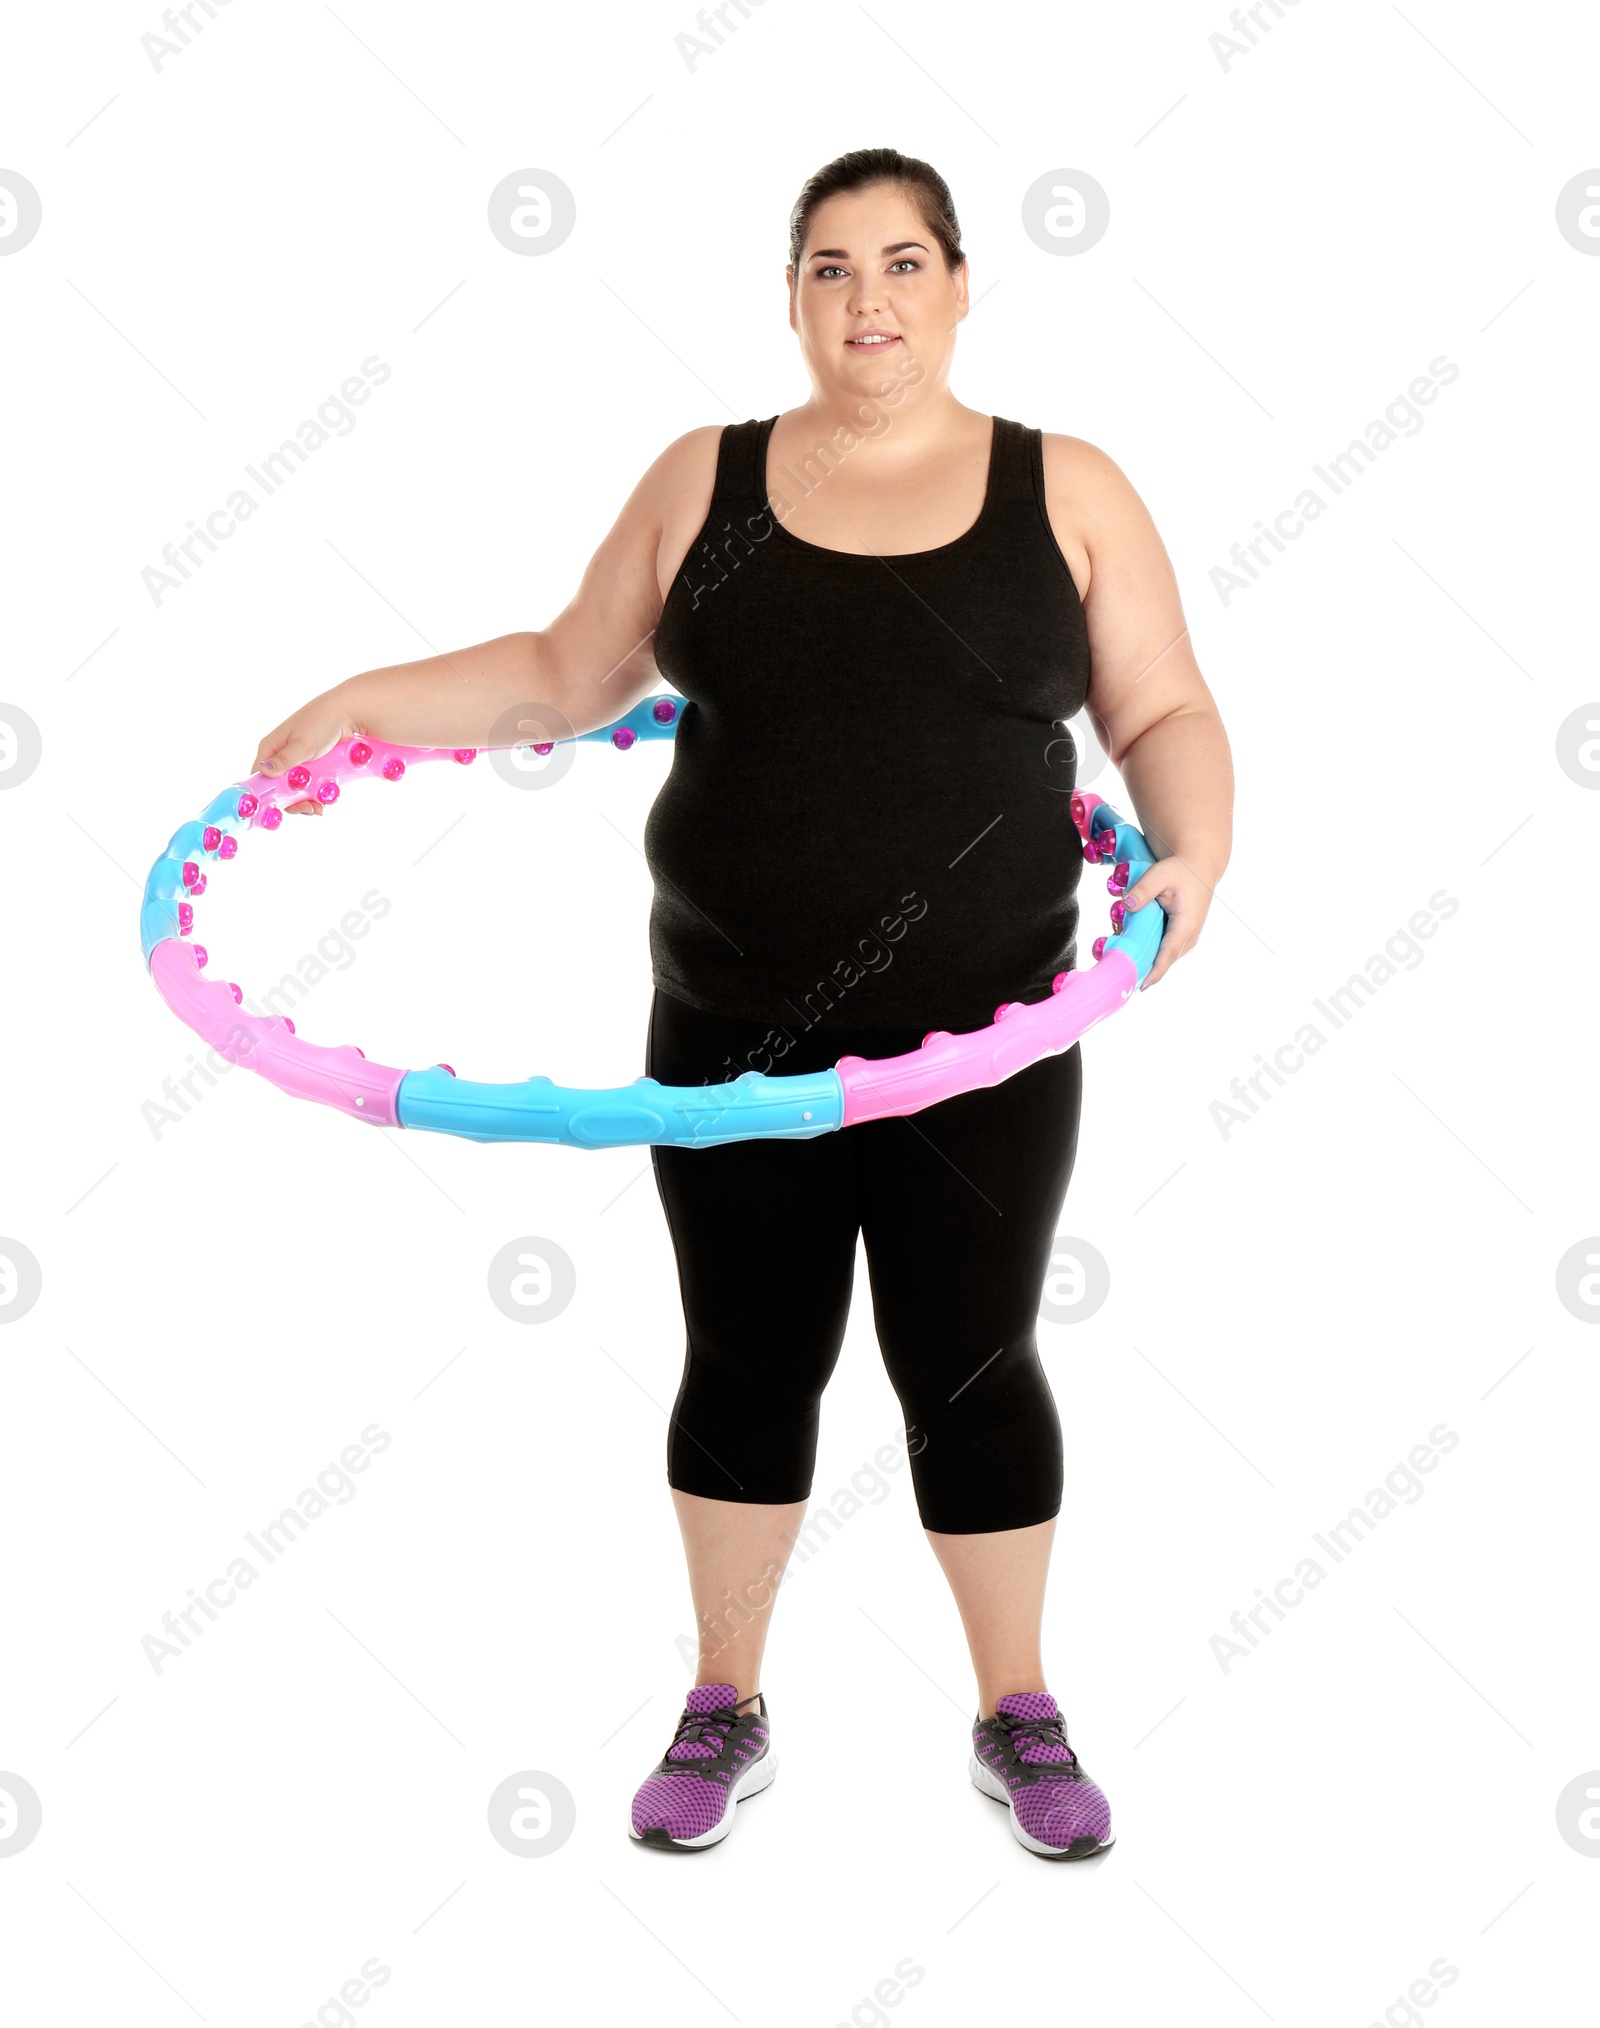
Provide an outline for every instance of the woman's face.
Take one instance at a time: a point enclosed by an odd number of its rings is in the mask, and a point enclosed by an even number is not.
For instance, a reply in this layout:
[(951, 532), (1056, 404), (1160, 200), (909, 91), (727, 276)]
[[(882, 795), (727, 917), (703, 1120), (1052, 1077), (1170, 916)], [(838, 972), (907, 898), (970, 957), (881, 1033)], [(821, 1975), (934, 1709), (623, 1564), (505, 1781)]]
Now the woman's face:
[[(883, 183), (828, 198), (815, 209), (798, 268), (790, 266), (790, 319), (815, 389), (822, 398), (853, 402), (880, 392), (885, 383), (946, 383), (956, 327), (967, 311), (967, 265), (948, 271), (941, 249), (906, 194), (896, 185)], [(862, 342), (866, 332), (889, 333), (883, 342)], [(924, 370), (913, 376), (912, 360)]]

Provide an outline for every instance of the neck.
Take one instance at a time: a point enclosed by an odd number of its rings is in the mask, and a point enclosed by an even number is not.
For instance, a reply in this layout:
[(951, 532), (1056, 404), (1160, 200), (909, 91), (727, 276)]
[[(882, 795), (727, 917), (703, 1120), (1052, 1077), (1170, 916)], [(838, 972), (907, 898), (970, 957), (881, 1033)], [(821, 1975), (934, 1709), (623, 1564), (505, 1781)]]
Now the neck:
[(895, 458), (913, 460), (988, 420), (957, 400), (942, 381), (937, 385), (927, 382), (909, 388), (896, 381), (887, 398), (867, 391), (817, 386), (806, 403), (784, 416), (785, 428), (809, 442), (841, 442), (853, 431), (862, 449), (892, 441)]

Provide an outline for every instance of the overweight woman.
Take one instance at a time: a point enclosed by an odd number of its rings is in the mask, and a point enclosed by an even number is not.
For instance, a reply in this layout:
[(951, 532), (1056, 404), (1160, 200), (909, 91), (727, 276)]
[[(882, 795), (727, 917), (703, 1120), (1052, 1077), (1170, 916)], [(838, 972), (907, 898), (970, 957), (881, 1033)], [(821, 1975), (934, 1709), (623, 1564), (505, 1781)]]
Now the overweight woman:
[[(803, 404), (762, 420), (689, 430), (649, 465), (563, 611), (545, 628), (349, 678), (263, 739), (253, 768), (277, 775), (354, 735), (441, 748), (548, 740), (610, 724), (664, 681), (685, 697), (668, 776), (644, 830), (653, 894), (646, 1073), (672, 1085), (802, 1072), (914, 1050), (931, 1030), (985, 1027), (1004, 1001), (1040, 1001), (1077, 956), (1079, 841), (1069, 810), (1076, 756), (1064, 722), (1084, 708), (1129, 792), (1157, 861), (1125, 898), (1132, 909), (1158, 899), (1169, 920), (1148, 986), (1195, 944), (1231, 847), (1231, 764), (1225, 732), (1192, 651), (1170, 562), (1146, 509), (1119, 468), (1097, 447), (964, 406), (949, 381), (970, 281), (948, 186), (929, 165), (887, 148), (844, 155), (808, 180), (791, 212), (786, 308), (812, 389)], [(993, 1086), (818, 1138), (651, 1149), (676, 1260), (688, 1342), (665, 1454), (700, 1631), (701, 1663), (673, 1737), (634, 1795), (629, 1833), (644, 1845), (695, 1851), (719, 1842), (777, 1767), (760, 1665), (776, 1594), (811, 1491), (821, 1400), (845, 1333), (859, 1234), (881, 1354), (901, 1407), (918, 1514), (960, 1612), (976, 1680), (968, 1772), (1030, 1853), (1075, 1860), (1111, 1845), (1111, 1810), (1072, 1747), (1041, 1656), (1042, 1607), (1057, 1516), (1071, 1502), (1070, 1453), (1036, 1347), (1035, 1321), (1076, 1150), (1083, 1067), (1078, 1045)]]

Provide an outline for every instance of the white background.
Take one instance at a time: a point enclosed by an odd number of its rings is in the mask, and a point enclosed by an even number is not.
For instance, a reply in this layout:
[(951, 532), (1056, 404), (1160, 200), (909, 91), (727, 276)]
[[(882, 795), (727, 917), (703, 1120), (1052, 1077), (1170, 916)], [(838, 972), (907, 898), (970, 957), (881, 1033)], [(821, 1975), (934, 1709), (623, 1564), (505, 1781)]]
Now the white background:
[[(1557, 727), (1600, 695), (1593, 634), (1596, 260), (1556, 231), (1557, 191), (1596, 162), (1597, 23), (1579, 8), (1301, 1), (1224, 67), (1221, 4), (1021, 10), (766, 2), (690, 69), (688, 9), (232, 3), (157, 71), (141, 46), (154, 7), (26, 8), (8, 24), (0, 162), (40, 190), (42, 230), (0, 268), (4, 358), (4, 702), (41, 727), (42, 765), (0, 797), (7, 906), (2, 1233), (39, 1258), (43, 1296), (0, 1334), (5, 1655), (0, 1763), (42, 1797), (41, 1833), (0, 1867), (6, 1998), (27, 2023), (338, 2023), (328, 1999), (373, 1956), (392, 1972), (351, 2020), (966, 2023), (1006, 2008), (1117, 2023), (1479, 2024), (1576, 2018), (1600, 1867), (1559, 1835), (1557, 1795), (1600, 1762), (1591, 1628), (1597, 1334), (1557, 1300), (1556, 1261), (1595, 1230), (1591, 887), (1598, 798), (1557, 766)], [(807, 390), (783, 307), (787, 212), (805, 176), (844, 149), (885, 142), (933, 161), (956, 194), (975, 296), (953, 384), (967, 404), (1099, 443), (1139, 487), (1166, 541), (1238, 765), (1238, 848), (1199, 950), (1086, 1046), (1085, 1121), (1063, 1228), (1111, 1263), (1110, 1299), (1079, 1324), (1039, 1326), (1071, 1453), (1046, 1624), (1049, 1675), (1119, 1830), (1106, 1861), (1065, 1868), (1031, 1858), (965, 1772), (974, 1693), (956, 1613), (918, 1525), (907, 1472), (889, 1475), (782, 1592), (765, 1671), (782, 1774), (715, 1852), (680, 1861), (630, 1844), (626, 1808), (682, 1705), (691, 1614), (663, 1461), (684, 1339), (674, 1266), (645, 1152), (498, 1146), (367, 1130), (233, 1072), (157, 1131), (147, 1110), (192, 1050), (138, 962), (135, 891), (170, 831), (246, 770), (266, 729), (344, 674), (548, 622), (650, 458), (684, 429), (793, 407)], [(642, 824), (671, 750), (594, 746), (553, 794), (513, 794), (487, 770), (425, 769), (246, 846), (203, 904), (213, 969), (259, 991), (375, 887), (393, 906), (299, 1010), (300, 1032), (393, 1062), (592, 1085), (639, 1074), (649, 990)], [(232, 541), (157, 606), (139, 575), (374, 353), (393, 376)], [(158, 1675), (140, 1643), (374, 1421), (393, 1441), (337, 1504)], [(1224, 602), (1210, 574), (1441, 354), (1460, 376), (1259, 580)], [(1210, 1643), (1441, 1422), (1460, 1443), (1327, 1580), (1225, 1672)], [(1318, 1054), (1226, 1137), (1211, 1110), (1441, 888), (1460, 910)], [(821, 1440), (819, 1505), (900, 1433), (862, 1277)], [(488, 191), (521, 168), (553, 171), (576, 193), (577, 229), (558, 251), (520, 259), (486, 229)], [(1087, 171), (1110, 193), (1110, 231), (1077, 258), (1045, 253), (1022, 230), (1022, 193), (1049, 170)], [(574, 1302), (531, 1329), (490, 1305), (487, 1261), (531, 1234), (576, 1262)], [(571, 1790), (577, 1827), (561, 1849), (515, 1858), (487, 1833), (490, 1791), (523, 1770)], [(1459, 1975), (1418, 2011), (1402, 1997), (1442, 1957)], [(889, 2009), (869, 1997), (909, 1957), (925, 1975)]]

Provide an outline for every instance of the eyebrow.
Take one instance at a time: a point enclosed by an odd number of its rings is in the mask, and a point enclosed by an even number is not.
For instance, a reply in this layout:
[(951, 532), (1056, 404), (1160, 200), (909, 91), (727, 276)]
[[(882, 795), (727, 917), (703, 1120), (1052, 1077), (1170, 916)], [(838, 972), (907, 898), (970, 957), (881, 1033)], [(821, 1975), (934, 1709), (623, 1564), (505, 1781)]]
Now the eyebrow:
[[(844, 249), (819, 249), (808, 256), (808, 260), (823, 259), (849, 259), (850, 255)], [(901, 242), (886, 246), (881, 249), (881, 255), (890, 255), (914, 248), (924, 251), (928, 250), (921, 242)]]

